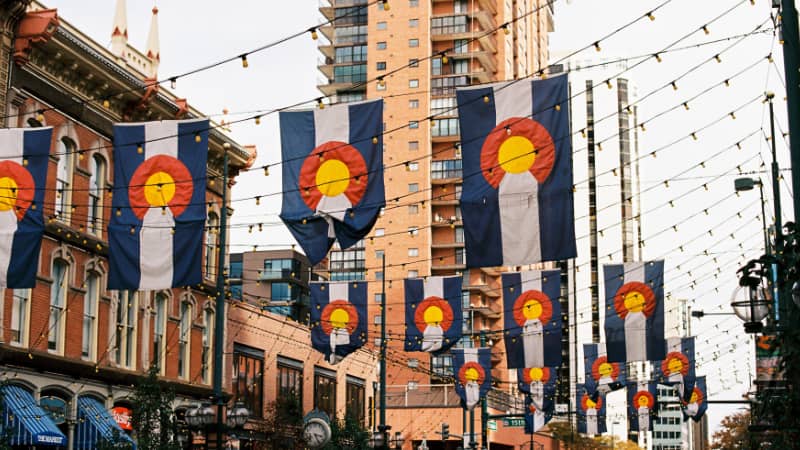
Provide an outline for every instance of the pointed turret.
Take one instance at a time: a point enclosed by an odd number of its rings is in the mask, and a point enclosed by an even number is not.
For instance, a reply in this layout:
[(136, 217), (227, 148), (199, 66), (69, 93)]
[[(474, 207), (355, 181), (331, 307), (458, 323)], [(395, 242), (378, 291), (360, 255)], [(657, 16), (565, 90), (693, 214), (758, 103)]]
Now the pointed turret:
[(127, 25), (126, 0), (117, 0), (114, 20), (111, 38), (111, 50), (113, 54), (120, 57), (124, 57), (128, 38)]
[(153, 15), (152, 15), (146, 50), (146, 55), (151, 62), (151, 70), (148, 76), (156, 79), (160, 60), (159, 39), (157, 15), (159, 10), (156, 6), (152, 10)]

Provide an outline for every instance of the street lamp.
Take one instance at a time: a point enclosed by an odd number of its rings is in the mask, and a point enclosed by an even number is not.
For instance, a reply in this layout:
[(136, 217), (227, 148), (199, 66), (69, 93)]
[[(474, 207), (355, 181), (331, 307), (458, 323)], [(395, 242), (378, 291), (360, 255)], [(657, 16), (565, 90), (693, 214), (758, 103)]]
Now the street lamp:
[(396, 432), (393, 437), (387, 432), (392, 428), (389, 426), (379, 427), (379, 430), (373, 433), (373, 436), (369, 439), (368, 446), (371, 448), (378, 448), (401, 449), (405, 441), (405, 439), (400, 431)]
[(735, 290), (732, 296), (731, 305), (735, 313), (740, 319), (744, 321), (744, 328), (747, 333), (759, 333), (763, 328), (763, 320), (769, 312), (769, 306), (771, 302), (771, 292), (763, 286), (762, 280), (767, 269), (761, 261), (757, 260), (751, 260), (746, 266), (739, 270), (742, 275), (739, 281), (739, 285)]
[(765, 207), (763, 184), (761, 180), (745, 177), (741, 178), (734, 179), (734, 185), (736, 193), (752, 190), (756, 184), (759, 186), (759, 190), (761, 203), (761, 210), (762, 226), (764, 234), (764, 250), (766, 254), (770, 253), (768, 230), (766, 222)]
[(709, 313), (702, 310), (694, 310), (691, 312), (691, 316), (695, 318), (701, 318), (705, 316), (721, 316), (734, 315), (734, 313)]

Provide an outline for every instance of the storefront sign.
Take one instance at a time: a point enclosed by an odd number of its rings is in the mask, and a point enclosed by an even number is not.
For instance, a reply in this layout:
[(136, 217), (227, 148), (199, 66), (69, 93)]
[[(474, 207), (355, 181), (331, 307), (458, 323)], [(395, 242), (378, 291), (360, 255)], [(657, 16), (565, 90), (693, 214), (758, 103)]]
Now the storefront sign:
[(118, 406), (111, 409), (111, 413), (118, 425), (124, 430), (129, 431), (133, 429), (132, 427), (131, 418), (132, 412), (129, 408)]

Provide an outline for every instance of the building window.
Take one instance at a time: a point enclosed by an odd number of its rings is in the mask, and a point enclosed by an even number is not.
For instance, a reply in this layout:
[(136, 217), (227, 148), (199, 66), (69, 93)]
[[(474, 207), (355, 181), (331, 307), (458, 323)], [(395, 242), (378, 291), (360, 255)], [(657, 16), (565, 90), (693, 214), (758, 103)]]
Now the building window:
[(277, 397), (285, 411), (292, 412), (296, 412), (297, 418), (302, 417), (303, 391), (303, 362), (279, 356), (277, 358)]
[(461, 39), (457, 40), (454, 40), (454, 53), (462, 54), (468, 52), (468, 45), (469, 41), (465, 39)]
[(455, 227), (455, 242), (458, 243), (464, 243), (464, 231), (463, 227), (459, 226)]
[(385, 229), (383, 228), (376, 228), (375, 231), (375, 236), (384, 236), (385, 234)]
[(409, 121), (408, 126), (409, 129), (418, 129), (419, 127), (419, 122), (417, 121)]
[(409, 20), (408, 24), (410, 28), (418, 28), (419, 26), (419, 19), (415, 19), (417, 18), (413, 19), (409, 19)]
[[(365, 251), (363, 241), (359, 242), (344, 250), (340, 249), (337, 244), (329, 254), (330, 278), (331, 281), (345, 281), (364, 280), (365, 258)], [(376, 237), (379, 230), (376, 229)]]
[(462, 178), (462, 159), (456, 159), (454, 160), (437, 160), (431, 162), (431, 179), (443, 179)]
[(263, 279), (287, 279), (289, 278), (298, 279), (300, 274), (301, 268), (300, 261), (292, 258), (282, 258), (278, 259), (264, 259), (264, 270), (262, 276)]
[(419, 149), (419, 141), (409, 141), (408, 144), (408, 150), (414, 151)]
[(97, 315), (100, 293), (100, 276), (96, 273), (89, 273), (86, 279), (86, 292), (84, 296), (83, 328), (82, 333), (82, 359), (95, 360), (95, 349), (97, 322)]
[(456, 250), (455, 248), (455, 264), (463, 265), (466, 264), (466, 258), (465, 249), (461, 248), (457, 248)]
[(445, 97), (443, 98), (435, 98), (431, 99), (431, 107), (430, 107), (432, 115), (440, 116), (445, 115), (449, 116), (453, 116), (457, 115), (457, 106), (455, 97)]
[(419, 86), (419, 80), (417, 79), (410, 79), (409, 82), (409, 88), (418, 88)]
[(412, 99), (410, 100), (409, 101), (409, 109), (418, 109), (419, 107), (419, 100), (417, 99)]
[(417, 248), (409, 248), (408, 251), (408, 256), (411, 257), (418, 257), (419, 255), (419, 249)]
[(66, 309), (66, 298), (68, 290), (68, 281), (69, 267), (65, 260), (57, 259), (53, 262), (51, 274), (53, 280), (51, 288), (50, 303), (49, 331), (48, 336), (48, 350), (61, 354), (63, 354), (64, 348), (64, 342), (65, 320), (64, 313)]
[(387, 43), (384, 41), (380, 41), (382, 42), (377, 42), (377, 50), (385, 50), (387, 47)]
[(412, 58), (414, 59), (409, 59), (408, 66), (410, 68), (415, 68), (419, 67), (419, 59), (417, 58)]
[(409, 42), (409, 47), (414, 48), (419, 46), (419, 39), (409, 39), (408, 44)]
[[(335, 8), (335, 16), (333, 24), (337, 27), (360, 25), (367, 25), (368, 12), (366, 6), (359, 5), (343, 8)], [(354, 2), (349, 2), (350, 4), (354, 4)]]
[(376, 25), (377, 30), (386, 30), (387, 28), (387, 22), (383, 21), (379, 21), (381, 22), (377, 22), (377, 27)]
[(367, 42), (367, 25), (357, 25), (355, 26), (338, 26), (334, 28), (334, 44), (358, 44)]
[(409, 183), (408, 186), (408, 192), (410, 193), (414, 193), (419, 191), (419, 184), (417, 183)]
[(455, 0), (453, 5), (454, 9), (454, 13), (458, 14), (462, 14), (467, 12), (467, 1), (465, 0)]
[(409, 0), (409, 7), (413, 7), (412, 8), (420, 6), (419, 5), (419, 0)]
[(346, 416), (364, 427), (365, 415), (365, 380), (348, 375), (346, 376)]
[(204, 309), (204, 327), (202, 335), (202, 362), (201, 373), (202, 379), (205, 384), (211, 384), (211, 371), (213, 355), (211, 350), (212, 348), (214, 338), (215, 314), (210, 305)]
[(414, 215), (418, 214), (419, 210), (419, 206), (415, 204), (413, 205), (408, 205), (408, 214), (410, 215)]
[(155, 293), (155, 312), (154, 335), (154, 347), (153, 362), (159, 369), (159, 374), (163, 375), (165, 372), (165, 361), (166, 339), (165, 335), (167, 319), (167, 314), (168, 296), (162, 292)]
[(434, 17), (431, 20), (431, 34), (436, 35), (447, 34), (464, 33), (468, 31), (467, 22), (467, 15), (458, 15), (456, 16)]
[(208, 214), (205, 241), (205, 251), (204, 272), (206, 279), (212, 279), (215, 277), (216, 259), (216, 237), (217, 239), (216, 229), (219, 225), (219, 219), (216, 213), (213, 212)]
[(382, 260), (384, 256), (384, 250), (375, 250), (375, 258), (379, 260)]
[(358, 64), (356, 65), (338, 66), (334, 67), (334, 83), (353, 83), (366, 81), (367, 68), (366, 64)]
[(413, 236), (417, 236), (419, 234), (419, 230), (417, 226), (416, 228), (415, 226), (413, 227), (409, 227), (408, 230), (409, 235)]
[(407, 274), (407, 278), (418, 278), (418, 271), (416, 270), (409, 270)]
[(91, 159), (89, 190), (89, 202), (88, 207), (87, 230), (92, 234), (99, 236), (101, 232), (103, 223), (102, 207), (103, 205), (103, 192), (105, 187), (106, 167), (105, 161), (101, 155), (95, 154)]
[(56, 218), (65, 222), (69, 221), (71, 210), (71, 194), (74, 166), (74, 160), (73, 156), (76, 149), (76, 144), (68, 138), (65, 138), (60, 141), (58, 159), (56, 174), (56, 195), (55, 214)]
[(381, 293), (375, 293), (374, 296), (374, 301), (377, 303), (381, 303), (383, 298), (383, 294)]
[(190, 367), (190, 348), (191, 340), (192, 318), (192, 306), (190, 302), (182, 301), (180, 307), (179, 325), (178, 348), (178, 377), (185, 379), (189, 379)]
[(451, 76), (440, 78), (435, 78), (431, 79), (431, 95), (436, 96), (454, 96), (456, 92), (456, 88), (470, 85), (469, 84), (468, 76), (460, 75), (458, 76)]
[(315, 376), (314, 383), (315, 387), (314, 394), (314, 407), (327, 413), (329, 417), (335, 417), (336, 411), (336, 373), (319, 367), (315, 367)]
[(118, 365), (130, 369), (135, 369), (136, 337), (137, 313), (137, 297), (136, 292), (128, 291), (119, 291), (118, 296), (118, 301), (116, 313), (115, 359)]
[(450, 118), (448, 119), (436, 119), (431, 131), (431, 135), (435, 137), (438, 136), (457, 136), (459, 133), (459, 124), (458, 119), (454, 118)]
[(23, 346), (27, 346), (29, 331), (30, 299), (31, 295), (31, 289), (13, 289), (13, 293), (11, 317), (10, 329), (11, 333), (11, 343)]
[(252, 417), (260, 418), (263, 414), (263, 370), (264, 364), (263, 351), (258, 349), (234, 343), (233, 360), (232, 386), (234, 402), (242, 402), (250, 412)]
[(419, 170), (419, 163), (417, 162), (409, 162), (408, 166), (408, 170), (411, 172), (414, 172)]
[(367, 61), (367, 45), (356, 45), (358, 46), (337, 47), (335, 50), (335, 57), (334, 62), (338, 64), (363, 62)]
[(384, 275), (383, 271), (375, 271), (375, 280), (383, 280), (384, 276)]
[(387, 66), (385, 61), (378, 61), (380, 62), (376, 62), (376, 70), (379, 71), (385, 71)]
[(431, 357), (431, 370), (434, 377), (443, 379), (452, 377), (452, 356), (449, 354), (445, 354), (437, 356), (433, 355)]

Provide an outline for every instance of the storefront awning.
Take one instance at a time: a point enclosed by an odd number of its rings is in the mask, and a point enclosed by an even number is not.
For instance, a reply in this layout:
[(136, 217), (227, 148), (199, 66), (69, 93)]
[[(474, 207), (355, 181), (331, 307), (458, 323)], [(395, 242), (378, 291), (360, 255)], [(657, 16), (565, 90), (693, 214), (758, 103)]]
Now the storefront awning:
[(2, 428), (10, 434), (10, 445), (67, 446), (67, 438), (57, 427), (51, 419), (35, 401), (32, 394), (21, 387), (13, 385), (7, 385), (1, 388), (4, 407), (2, 417)]
[(75, 450), (88, 450), (97, 448), (98, 442), (102, 441), (113, 442), (125, 442), (130, 443), (132, 450), (136, 448), (135, 444), (131, 438), (124, 432), (107, 409), (98, 400), (86, 396), (78, 397), (78, 424), (76, 428), (76, 433)]

